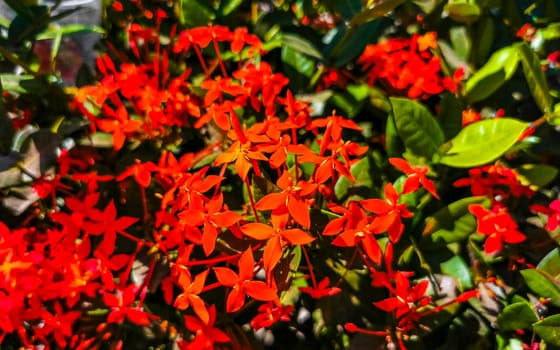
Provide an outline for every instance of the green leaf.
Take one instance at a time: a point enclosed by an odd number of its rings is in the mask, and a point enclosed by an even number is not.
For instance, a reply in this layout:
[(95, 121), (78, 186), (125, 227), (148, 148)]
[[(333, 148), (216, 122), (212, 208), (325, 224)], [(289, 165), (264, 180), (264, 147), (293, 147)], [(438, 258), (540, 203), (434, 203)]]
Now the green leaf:
[(402, 142), (398, 134), (396, 126), (393, 115), (390, 114), (387, 120), (385, 132), (386, 142), (385, 140), (386, 145), (386, 149), (389, 156), (394, 157), (401, 157), (404, 152), (406, 151)]
[(520, 271), (523, 278), (528, 287), (536, 294), (541, 297), (546, 298), (550, 298), (550, 302), (555, 306), (560, 307), (560, 288), (557, 281), (547, 274), (539, 270), (535, 269), (527, 269)]
[(481, 121), (468, 125), (454, 138), (448, 142), (449, 146), (441, 158), (441, 163), (450, 166), (464, 168), (479, 166), (486, 164), (498, 158), (508, 151), (509, 148), (514, 145), (526, 129), (529, 124), (512, 118), (501, 118), (499, 119), (490, 119)]
[(16, 0), (4, 0), (5, 3), (19, 16), (21, 16), (30, 20), (32, 20), (34, 15), (30, 8), (30, 7), (34, 5), (33, 2), (28, 1)]
[(560, 248), (556, 248), (551, 251), (541, 260), (537, 266), (537, 269), (542, 271), (556, 278), (560, 277)]
[(560, 315), (556, 314), (545, 318), (542, 320), (533, 324), (533, 328), (536, 333), (549, 345), (556, 346), (560, 346)]
[(368, 42), (370, 42), (378, 33), (380, 25), (379, 21), (372, 21), (356, 27), (349, 27), (343, 24), (332, 30), (328, 33), (326, 37), (330, 38), (323, 51), (326, 58), (328, 58), (328, 63), (335, 67), (341, 67), (349, 63), (361, 54)]
[(437, 117), (445, 136), (445, 139), (450, 139), (456, 136), (462, 129), (462, 116), (463, 106), (460, 100), (454, 95), (448, 92), (444, 93), (440, 103), (439, 113)]
[(343, 114), (349, 118), (356, 116), (362, 108), (364, 104), (363, 100), (358, 102), (350, 93), (343, 91), (341, 92), (334, 92), (328, 101), (332, 103), (336, 106), (337, 110), (340, 109), (343, 113)]
[(226, 16), (230, 14), (240, 6), (243, 2), (243, 0), (225, 0), (220, 3), (219, 11), (221, 15), (222, 16)]
[(422, 234), (424, 237), (422, 241), (423, 245), (427, 247), (439, 242), (450, 243), (465, 240), (476, 228), (476, 219), (472, 216), (468, 210), (469, 205), (474, 204), (480, 204), (485, 207), (489, 207), (490, 201), (487, 197), (483, 196), (464, 198), (452, 203), (436, 212), (434, 215), (425, 219), (425, 227)]
[(472, 44), (470, 36), (468, 34), (466, 26), (455, 26), (450, 29), (449, 34), (452, 45), (455, 52), (462, 60), (468, 61), (471, 52)]
[(494, 21), (492, 16), (486, 15), (479, 19), (475, 24), (475, 36), (473, 39), (474, 42), (472, 54), (473, 54), (475, 62), (479, 65), (483, 64), (488, 60), (488, 56), (491, 51), (493, 45), (495, 40), (495, 26)]
[(519, 61), (518, 49), (511, 47), (505, 47), (495, 52), (490, 58), (487, 63), (471, 76), (467, 81), (465, 85), (465, 95), (469, 103), (480, 101), (486, 98), (496, 91), (505, 81), (510, 79), (516, 71)]
[(7, 74), (0, 74), (0, 81), (4, 91), (7, 91), (25, 94), (27, 93), (34, 94), (43, 95), (46, 90), (45, 84), (40, 81), (36, 79), (31, 75), (21, 74), (23, 75), (11, 74), (5, 73)]
[(480, 9), (477, 5), (472, 3), (467, 3), (465, 0), (460, 2), (450, 2), (444, 7), (444, 11), (449, 15), (449, 17), (458, 22), (465, 23), (471, 23), (478, 19), (481, 13)]
[(211, 6), (207, 0), (178, 0), (175, 4), (175, 10), (178, 18), (181, 24), (188, 27), (205, 26), (212, 22), (216, 17), (216, 10)]
[[(371, 6), (367, 9), (355, 15), (350, 22), (351, 27), (360, 25), (366, 23), (370, 22), (383, 16), (394, 9), (398, 6), (404, 2), (404, 0), (384, 0), (380, 1), (376, 1), (375, 5)], [(344, 2), (343, 0), (338, 2)]]
[(321, 53), (312, 43), (305, 39), (297, 35), (287, 33), (282, 35), (282, 41), (283, 45), (288, 46), (298, 52), (307, 56), (315, 58), (319, 60), (323, 60), (323, 57)]
[(25, 39), (34, 38), (39, 33), (43, 31), (47, 28), (48, 22), (52, 20), (48, 14), (49, 10), (47, 6), (31, 6), (27, 9), (32, 13), (30, 18), (27, 13), (23, 15), (18, 14), (12, 21), (8, 29), (8, 39), (13, 43), (18, 43)]
[(283, 46), (281, 52), (281, 58), (284, 65), (284, 72), (290, 79), (290, 85), (293, 90), (297, 92), (306, 89), (313, 74), (315, 69), (315, 62), (311, 59), (299, 52), (289, 46)]
[(405, 147), (409, 150), (416, 156), (426, 158), (429, 162), (438, 151), (439, 147), (443, 144), (444, 136), (442, 131), (436, 120), (426, 107), (415, 101), (405, 98), (390, 98), (393, 110), (393, 114), (397, 131)]
[(351, 18), (362, 10), (362, 0), (347, 0), (343, 1), (335, 0), (325, 0), (325, 3), (332, 9), (337, 12), (346, 20), (350, 20)]
[(349, 195), (355, 194), (363, 198), (367, 198), (372, 193), (367, 189), (370, 189), (372, 185), (371, 170), (371, 166), (369, 157), (365, 157), (350, 167), (351, 174), (355, 177), (356, 181), (352, 182), (345, 177), (341, 177), (335, 184), (334, 190), (336, 197), (340, 199), (345, 198)]
[(530, 329), (532, 324), (538, 321), (537, 316), (530, 303), (524, 301), (511, 304), (505, 307), (500, 313), (497, 320), (500, 331), (515, 331), (519, 329)]
[(445, 274), (453, 277), (459, 281), (460, 289), (462, 291), (468, 290), (473, 288), (472, 277), (469, 267), (464, 260), (464, 259), (457, 255), (442, 263), (440, 265), (441, 272)]
[(552, 109), (552, 100), (546, 78), (541, 66), (539, 58), (535, 52), (524, 42), (515, 44), (515, 47), (518, 51), (523, 68), (524, 73), (531, 92), (537, 104), (543, 113), (549, 113)]
[(105, 30), (99, 26), (79, 24), (70, 24), (59, 27), (53, 27), (46, 30), (37, 35), (37, 39), (40, 40), (51, 39), (55, 39), (59, 35), (63, 35), (61, 36), (76, 34), (87, 33), (91, 33), (104, 34)]
[(547, 185), (553, 181), (558, 174), (558, 169), (552, 166), (544, 164), (524, 164), (519, 167), (515, 169), (520, 176), (520, 182), (524, 185), (530, 186), (531, 185), (541, 188)]

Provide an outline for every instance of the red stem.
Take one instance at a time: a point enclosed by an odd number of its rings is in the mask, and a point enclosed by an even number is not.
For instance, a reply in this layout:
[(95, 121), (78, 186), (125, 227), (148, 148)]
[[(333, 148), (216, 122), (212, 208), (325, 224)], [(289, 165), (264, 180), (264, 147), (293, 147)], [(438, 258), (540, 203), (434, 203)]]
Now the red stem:
[(199, 47), (198, 46), (193, 44), (193, 48), (199, 60), (205, 74), (207, 78), (210, 78), (210, 73), (208, 70), (206, 63), (205, 63)]
[(306, 250), (304, 246), (301, 246), (302, 250), (304, 256), (309, 269), (310, 276), (312, 281), (313, 289), (317, 289), (317, 283), (313, 269), (311, 261)]
[(255, 201), (253, 196), (250, 184), (248, 178), (244, 178), (246, 179), (244, 180), (246, 185), (248, 194), (250, 201), (251, 206), (253, 210), (255, 218), (256, 223), (260, 222), (260, 221), (256, 207)]
[(214, 48), (216, 52), (217, 57), (219, 62), (220, 68), (222, 72), (223, 77), (227, 77), (228, 76), (222, 59), (218, 43), (216, 39), (214, 38), (212, 39)]

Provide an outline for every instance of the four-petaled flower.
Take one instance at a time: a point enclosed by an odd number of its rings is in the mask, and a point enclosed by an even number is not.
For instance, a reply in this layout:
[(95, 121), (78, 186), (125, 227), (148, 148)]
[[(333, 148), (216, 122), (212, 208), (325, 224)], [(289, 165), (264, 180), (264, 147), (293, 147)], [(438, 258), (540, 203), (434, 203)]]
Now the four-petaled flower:
[(226, 302), (226, 312), (234, 312), (240, 309), (243, 305), (245, 301), (245, 294), (256, 300), (265, 301), (277, 300), (277, 291), (263, 282), (254, 280), (254, 260), (251, 248), (248, 248), (241, 256), (238, 262), (239, 272), (238, 274), (228, 268), (218, 267), (213, 268), (215, 274), (218, 280), (222, 285), (233, 288), (228, 295)]
[(400, 170), (408, 176), (404, 183), (403, 188), (403, 193), (407, 194), (416, 191), (419, 187), (421, 185), (437, 199), (439, 199), (439, 195), (436, 192), (435, 185), (433, 181), (429, 180), (426, 176), (429, 171), (429, 167), (425, 166), (417, 166), (419, 165), (412, 166), (405, 160), (401, 158), (389, 158), (389, 162), (395, 167)]

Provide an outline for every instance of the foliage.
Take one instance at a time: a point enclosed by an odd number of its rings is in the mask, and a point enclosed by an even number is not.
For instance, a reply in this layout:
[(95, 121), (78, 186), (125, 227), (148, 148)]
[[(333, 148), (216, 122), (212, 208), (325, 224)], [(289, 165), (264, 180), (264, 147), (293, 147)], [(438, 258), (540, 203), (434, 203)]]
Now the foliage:
[[(523, 1), (301, 0), (269, 1), (220, 0), (104, 1), (103, 29), (76, 25), (56, 28), (52, 8), (38, 3), (5, 1), (17, 14), (13, 20), (2, 20), (0, 130), (0, 343), (7, 348), (137, 349), (292, 348), (354, 349), (383, 347), (419, 349), (471, 348), (487, 349), (558, 348), (560, 318), (560, 201), (556, 184), (559, 162), (557, 133), (560, 66), (559, 29), (560, 3), (541, 1), (526, 7)], [(57, 58), (57, 41), (78, 31), (104, 32), (94, 70), (83, 65), (70, 88)], [(45, 39), (53, 39), (52, 48), (44, 51)]]

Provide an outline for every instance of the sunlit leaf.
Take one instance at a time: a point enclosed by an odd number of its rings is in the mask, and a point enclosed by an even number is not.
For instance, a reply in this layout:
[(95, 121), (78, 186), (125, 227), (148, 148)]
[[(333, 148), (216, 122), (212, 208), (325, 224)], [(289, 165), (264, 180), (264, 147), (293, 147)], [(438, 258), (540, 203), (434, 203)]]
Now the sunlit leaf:
[(489, 119), (467, 125), (457, 136), (448, 142), (450, 146), (441, 157), (441, 163), (450, 166), (467, 168), (486, 164), (498, 158), (508, 151), (508, 149), (516, 143), (519, 138), (528, 127), (528, 123), (523, 122), (512, 118), (502, 118), (498, 119)]
[(518, 50), (513, 47), (505, 47), (495, 52), (484, 65), (467, 80), (464, 93), (470, 103), (473, 103), (485, 99), (494, 93), (503, 83), (511, 78), (516, 71), (519, 61), (519, 57)]

